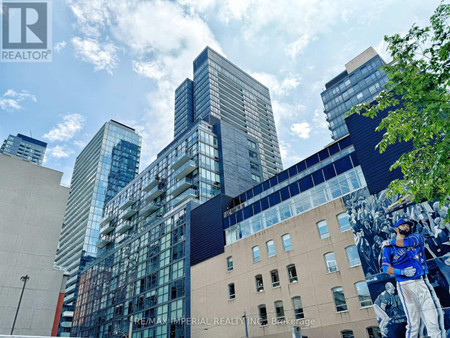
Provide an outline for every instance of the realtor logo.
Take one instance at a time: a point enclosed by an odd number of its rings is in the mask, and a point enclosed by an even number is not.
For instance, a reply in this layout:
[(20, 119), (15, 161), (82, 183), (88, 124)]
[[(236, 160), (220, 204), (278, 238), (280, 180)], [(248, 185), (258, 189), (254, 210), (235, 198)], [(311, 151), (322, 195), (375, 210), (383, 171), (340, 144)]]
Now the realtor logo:
[(26, 2), (10, 1), (3, 1), (1, 15), (2, 38), (1, 45), (1, 62), (46, 62), (51, 61), (51, 3), (44, 1), (30, 1)]

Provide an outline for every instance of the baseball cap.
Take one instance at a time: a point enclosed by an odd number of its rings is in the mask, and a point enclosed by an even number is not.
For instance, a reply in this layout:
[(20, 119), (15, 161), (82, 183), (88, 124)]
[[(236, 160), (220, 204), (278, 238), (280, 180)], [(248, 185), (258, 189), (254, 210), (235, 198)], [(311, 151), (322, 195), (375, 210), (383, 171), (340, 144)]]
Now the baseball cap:
[(410, 224), (408, 225), (413, 226), (415, 223), (416, 222), (409, 218), (400, 218), (395, 224), (394, 226), (395, 228), (401, 225), (402, 224)]

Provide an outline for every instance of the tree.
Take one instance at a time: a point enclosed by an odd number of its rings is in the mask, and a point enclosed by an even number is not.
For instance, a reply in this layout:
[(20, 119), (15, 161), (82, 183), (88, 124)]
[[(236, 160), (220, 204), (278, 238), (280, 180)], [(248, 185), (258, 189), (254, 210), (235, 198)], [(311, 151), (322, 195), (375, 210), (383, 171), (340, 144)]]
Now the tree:
[[(390, 79), (374, 103), (364, 103), (353, 108), (350, 113), (356, 113), (373, 118), (379, 112), (389, 108), (395, 107), (381, 122), (376, 130), (385, 133), (377, 147), (381, 154), (392, 143), (413, 140), (413, 150), (400, 156), (390, 169), (400, 168), (404, 179), (391, 181), (387, 191), (388, 197), (398, 193), (402, 196), (408, 196), (415, 202), (439, 200), (441, 205), (449, 203), (450, 187), (449, 179), (450, 157), (448, 134), (450, 105), (449, 79), (450, 75), (450, 4), (440, 3), (430, 20), (430, 25), (424, 28), (413, 25), (407, 34), (403, 37), (398, 34), (384, 37), (393, 62), (382, 67)], [(446, 218), (450, 219), (450, 211)]]

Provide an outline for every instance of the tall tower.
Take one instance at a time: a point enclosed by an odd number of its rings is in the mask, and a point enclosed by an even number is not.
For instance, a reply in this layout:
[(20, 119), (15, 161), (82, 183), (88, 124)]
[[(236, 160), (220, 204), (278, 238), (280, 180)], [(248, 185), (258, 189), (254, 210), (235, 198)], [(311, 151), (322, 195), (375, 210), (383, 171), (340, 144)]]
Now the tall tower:
[(209, 115), (226, 122), (257, 140), (262, 168), (263, 178), (266, 179), (274, 175), (282, 170), (282, 165), (278, 140), (271, 103), (269, 89), (232, 63), (209, 47), (206, 47), (194, 61), (194, 81), (187, 79), (176, 89), (175, 102), (175, 113), (174, 132), (175, 138), (188, 128), (191, 124), (200, 119), (206, 119)]
[(47, 145), (47, 143), (21, 134), (17, 134), (17, 136), (9, 135), (9, 137), (5, 140), (0, 149), (0, 153), (9, 154), (26, 160), (30, 162), (35, 164), (42, 165)]
[(66, 288), (63, 313), (60, 324), (59, 334), (69, 333), (77, 294), (79, 273), (82, 268), (96, 257), (100, 230), (100, 221), (102, 217), (105, 204), (119, 191), (124, 187), (137, 175), (139, 166), (141, 137), (133, 129), (112, 120), (105, 123), (76, 159), (71, 182), (70, 193), (56, 256), (56, 264), (63, 267), (69, 271), (70, 275)]
[(388, 81), (387, 75), (380, 67), (386, 64), (383, 60), (372, 47), (370, 47), (347, 63), (344, 71), (325, 84), (326, 89), (321, 94), (322, 99), (326, 116), (333, 139), (337, 140), (348, 134), (348, 130), (344, 120), (347, 112), (354, 106), (363, 102), (369, 103), (373, 101), (383, 88), (384, 84)]

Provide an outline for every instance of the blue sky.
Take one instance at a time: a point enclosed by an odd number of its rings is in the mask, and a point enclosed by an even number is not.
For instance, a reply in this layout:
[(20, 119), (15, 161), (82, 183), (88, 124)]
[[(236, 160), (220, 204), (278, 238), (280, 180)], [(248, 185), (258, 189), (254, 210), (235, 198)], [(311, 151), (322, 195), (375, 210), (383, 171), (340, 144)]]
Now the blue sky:
[(49, 142), (44, 166), (64, 172), (63, 183), (69, 184), (76, 156), (105, 121), (114, 119), (136, 128), (143, 137), (140, 171), (144, 169), (173, 137), (174, 89), (187, 77), (192, 78), (192, 61), (207, 44), (270, 88), (284, 168), (319, 150), (332, 140), (324, 118), (320, 95), (325, 83), (344, 69), (344, 64), (371, 45), (388, 61), (382, 36), (406, 32), (412, 24), (426, 25), (439, 2), (434, 0), (374, 0), (370, 1), (350, 0), (180, 0), (176, 1), (108, 0), (59, 0), (53, 2), (53, 61), (49, 63), (0, 63), (0, 141), (10, 134), (22, 133)]

